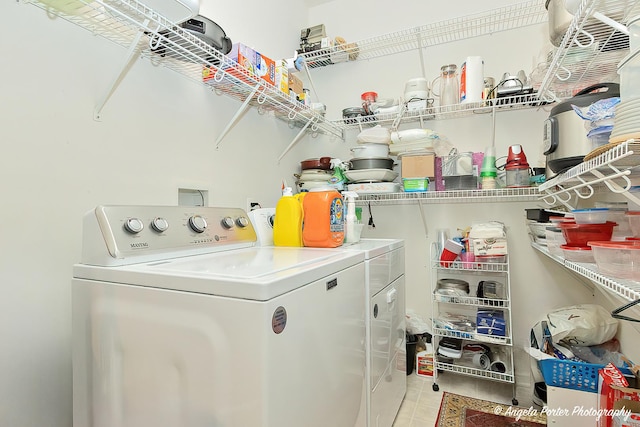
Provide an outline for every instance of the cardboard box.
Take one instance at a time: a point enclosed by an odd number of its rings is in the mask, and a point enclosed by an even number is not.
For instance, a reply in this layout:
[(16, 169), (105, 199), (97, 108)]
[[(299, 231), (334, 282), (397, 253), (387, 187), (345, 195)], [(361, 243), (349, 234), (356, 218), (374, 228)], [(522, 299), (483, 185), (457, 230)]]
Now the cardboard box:
[[(601, 411), (617, 409), (622, 409), (625, 405), (629, 405), (631, 401), (640, 402), (640, 390), (635, 388), (631, 388), (623, 373), (613, 364), (610, 363), (603, 368), (599, 370), (598, 391), (598, 406)], [(616, 414), (610, 415), (605, 413), (598, 421), (598, 427), (614, 427), (614, 419), (618, 418), (618, 425), (626, 425), (619, 423), (628, 417), (619, 416), (622, 414)]]
[(289, 73), (288, 76), (288, 85), (290, 93), (292, 92), (295, 96), (296, 97), (303, 93), (303, 85), (302, 80), (295, 75), (295, 73)]
[(614, 411), (616, 411), (612, 416), (613, 427), (640, 427), (640, 401), (630, 401), (625, 399), (614, 402)]
[[(242, 67), (249, 71), (250, 74), (258, 77), (275, 86), (275, 61), (247, 46), (241, 43), (234, 43), (231, 50), (228, 54), (229, 57), (235, 61)], [(235, 76), (241, 78), (240, 73), (229, 72)]]
[(276, 61), (275, 68), (275, 86), (282, 92), (288, 96), (289, 94), (289, 73), (287, 65), (286, 60), (280, 60)]
[(472, 243), (474, 255), (504, 255), (508, 254), (507, 242), (506, 238), (473, 238)]
[(403, 155), (401, 158), (401, 178), (422, 178), (426, 177), (433, 178), (435, 175), (435, 155), (431, 154), (414, 154), (410, 155)]

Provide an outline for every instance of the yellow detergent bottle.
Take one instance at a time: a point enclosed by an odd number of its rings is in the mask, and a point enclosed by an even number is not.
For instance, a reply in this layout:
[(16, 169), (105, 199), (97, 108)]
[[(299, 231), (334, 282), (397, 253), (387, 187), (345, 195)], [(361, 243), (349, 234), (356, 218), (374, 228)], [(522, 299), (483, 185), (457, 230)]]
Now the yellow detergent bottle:
[(299, 247), (303, 246), (302, 237), (303, 210), (301, 199), (304, 193), (300, 193), (294, 196), (290, 187), (286, 187), (283, 191), (283, 195), (276, 205), (275, 215), (273, 228), (274, 246), (288, 246)]

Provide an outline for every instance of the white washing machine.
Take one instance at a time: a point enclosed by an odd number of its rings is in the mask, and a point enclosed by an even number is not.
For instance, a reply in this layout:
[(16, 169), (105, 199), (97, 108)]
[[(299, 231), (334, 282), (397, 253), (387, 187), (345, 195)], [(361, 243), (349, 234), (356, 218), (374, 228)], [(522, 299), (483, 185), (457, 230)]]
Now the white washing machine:
[(406, 347), (405, 284), (405, 262), (404, 241), (393, 239), (361, 239), (358, 243), (341, 246), (343, 251), (362, 251), (365, 255), (365, 300), (367, 305), (366, 326), (367, 372), (367, 387), (368, 427), (391, 427), (406, 393)]
[(73, 373), (74, 427), (143, 427), (282, 426), (287, 427), (366, 426), (365, 330), (364, 287), (365, 264), (363, 252), (305, 248), (256, 247), (254, 230), (242, 209), (194, 207), (153, 207), (101, 206), (84, 216), (82, 263), (75, 265), (72, 287)]
[[(406, 346), (405, 285), (405, 262), (404, 241), (397, 239), (361, 239), (358, 243), (342, 245), (338, 250), (350, 252), (362, 252), (365, 256), (365, 291), (364, 304), (366, 308), (366, 343), (367, 425), (371, 427), (391, 427), (406, 392)], [(250, 212), (250, 217), (258, 235), (258, 244), (273, 245), (273, 216), (276, 210), (272, 208), (262, 208)]]

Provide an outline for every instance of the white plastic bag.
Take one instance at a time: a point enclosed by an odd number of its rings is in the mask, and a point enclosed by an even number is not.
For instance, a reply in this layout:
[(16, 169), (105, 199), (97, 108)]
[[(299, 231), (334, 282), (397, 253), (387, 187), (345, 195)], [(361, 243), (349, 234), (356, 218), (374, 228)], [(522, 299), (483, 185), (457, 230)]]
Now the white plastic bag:
[(379, 125), (377, 125), (372, 128), (366, 129), (359, 133), (357, 137), (357, 143), (378, 143), (391, 144), (391, 134), (390, 130)]
[(585, 346), (598, 345), (610, 340), (617, 334), (618, 320), (612, 317), (610, 313), (600, 305), (592, 304), (582, 304), (573, 306), (565, 307), (555, 310), (547, 314), (547, 323), (554, 342), (563, 341), (572, 345)]
[(406, 318), (406, 328), (408, 333), (412, 335), (418, 335), (426, 333), (431, 333), (431, 326), (425, 322), (413, 311), (407, 309), (405, 314)]

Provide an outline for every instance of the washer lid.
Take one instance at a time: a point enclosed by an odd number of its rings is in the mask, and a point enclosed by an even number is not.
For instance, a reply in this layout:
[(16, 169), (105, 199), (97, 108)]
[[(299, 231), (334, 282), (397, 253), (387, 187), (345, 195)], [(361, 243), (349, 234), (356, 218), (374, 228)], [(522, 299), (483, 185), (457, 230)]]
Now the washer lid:
[(355, 251), (347, 254), (343, 251), (332, 249), (280, 247), (252, 247), (203, 255), (191, 256), (148, 263), (111, 267), (103, 267), (78, 264), (74, 266), (74, 278), (103, 281), (119, 284), (149, 287), (263, 301), (270, 299), (326, 277), (329, 279), (338, 272), (364, 261), (364, 253)]

